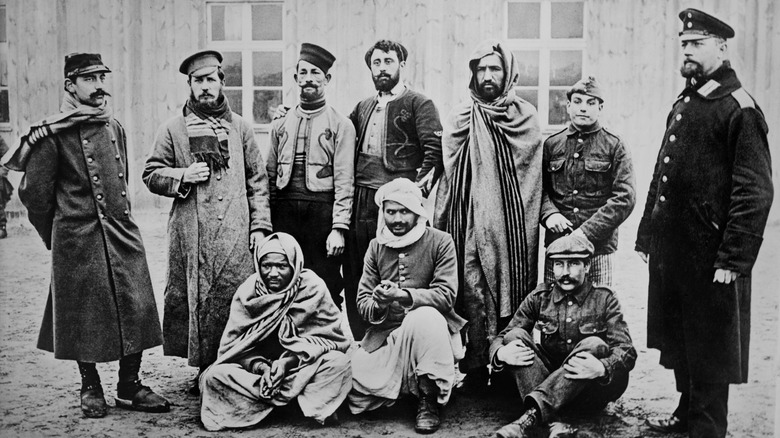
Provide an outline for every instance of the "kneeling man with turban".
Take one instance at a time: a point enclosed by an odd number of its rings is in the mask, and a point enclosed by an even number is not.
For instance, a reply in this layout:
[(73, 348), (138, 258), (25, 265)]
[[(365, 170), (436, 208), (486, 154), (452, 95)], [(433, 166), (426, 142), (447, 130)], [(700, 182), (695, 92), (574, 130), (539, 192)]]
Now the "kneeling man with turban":
[(221, 340), (216, 362), (204, 372), (200, 380), (201, 398), (201, 420), (207, 430), (253, 426), (268, 415), (274, 407), (286, 405), (296, 398), (304, 415), (324, 424), (326, 418), (332, 416), (345, 399), (351, 387), (351, 370), (347, 351), (350, 345), (340, 326), (341, 317), (323, 280), (310, 270), (304, 268), (301, 248), (292, 236), (284, 233), (273, 233), (256, 248), (255, 256), (256, 272), (239, 287), (232, 301), (229, 319)]
[(418, 433), (433, 433), (440, 425), (439, 408), (448, 401), (455, 378), (455, 362), (463, 356), (459, 332), (466, 322), (453, 311), (458, 286), (457, 265), (454, 243), (449, 234), (426, 226), (428, 215), (423, 207), (421, 190), (409, 179), (398, 178), (379, 188), (374, 200), (380, 208), (376, 238), (370, 242), (358, 291), (357, 304), (362, 318), (371, 324), (352, 360), (353, 389), (349, 396), (349, 408), (354, 414), (393, 404), (401, 394), (414, 394), (419, 400), (415, 428)]

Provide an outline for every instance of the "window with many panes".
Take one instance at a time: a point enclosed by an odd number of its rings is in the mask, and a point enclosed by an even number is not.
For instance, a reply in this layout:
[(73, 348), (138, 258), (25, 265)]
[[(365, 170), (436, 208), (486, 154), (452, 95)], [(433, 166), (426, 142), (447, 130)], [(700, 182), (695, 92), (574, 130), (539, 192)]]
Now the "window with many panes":
[(224, 3), (214, 2), (208, 4), (208, 32), (209, 48), (219, 50), (224, 56), (222, 65), (225, 76), (224, 92), (228, 98), (232, 109), (258, 126), (270, 123), (275, 109), (282, 101), (283, 79), (282, 71), (283, 61), (283, 2), (259, 1), (258, 2)]
[(584, 23), (585, 6), (583, 0), (509, 0), (507, 4), (507, 24), (506, 33), (510, 47), (517, 58), (520, 70), (520, 80), (516, 90), (517, 95), (533, 104), (538, 110), (542, 126), (547, 127), (566, 124), (568, 117), (566, 111), (566, 91), (582, 77), (585, 54)]
[(8, 54), (9, 56), (7, 33), (6, 5), (0, 2), (0, 125), (10, 123), (8, 77)]

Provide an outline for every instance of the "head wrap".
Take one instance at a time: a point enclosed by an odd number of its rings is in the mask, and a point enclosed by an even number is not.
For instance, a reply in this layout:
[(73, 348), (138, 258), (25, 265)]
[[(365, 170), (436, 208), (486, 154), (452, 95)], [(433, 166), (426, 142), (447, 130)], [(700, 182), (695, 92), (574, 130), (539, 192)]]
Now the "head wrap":
[[(394, 248), (406, 247), (420, 239), (424, 233), (429, 215), (422, 204), (423, 200), (422, 192), (416, 184), (407, 178), (396, 178), (379, 188), (375, 195), (375, 203), (379, 206), (379, 210), (376, 236), (378, 243)], [(414, 213), (418, 216), (416, 225), (406, 234), (402, 236), (395, 236), (387, 227), (384, 218), (384, 201), (397, 202)]]
[(260, 274), (260, 262), (263, 256), (273, 253), (278, 253), (286, 256), (289, 264), (293, 268), (294, 274), (289, 284), (282, 291), (278, 292), (283, 294), (298, 286), (299, 277), (303, 269), (303, 255), (301, 247), (298, 243), (291, 235), (279, 232), (268, 235), (261, 243), (256, 246), (254, 259), (255, 263), (255, 268), (258, 275), (256, 286), (257, 293), (260, 295), (271, 293), (267, 288)]
[(514, 89), (519, 80), (519, 68), (512, 51), (503, 46), (498, 40), (486, 40), (479, 45), (470, 58), (469, 63), (469, 67), (471, 71), (471, 77), (469, 85), (470, 92), (473, 99), (478, 102), (486, 103), (479, 93), (476, 75), (476, 68), (480, 60), (486, 56), (495, 54), (501, 59), (504, 72), (504, 79), (501, 85), (501, 95), (493, 101), (490, 105), (505, 106), (510, 104), (515, 100), (516, 96)]

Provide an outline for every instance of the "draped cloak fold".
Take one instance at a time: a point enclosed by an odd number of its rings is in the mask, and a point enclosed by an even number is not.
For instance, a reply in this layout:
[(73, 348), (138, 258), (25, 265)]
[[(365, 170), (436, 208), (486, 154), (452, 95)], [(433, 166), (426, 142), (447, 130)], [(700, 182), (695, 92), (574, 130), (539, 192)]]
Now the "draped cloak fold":
[(437, 193), (434, 226), (450, 233), (454, 239), (459, 261), (460, 287), (456, 311), (470, 321), (467, 327), (467, 353), (460, 366), (466, 370), (488, 364), (487, 347), (498, 332), (497, 319), (511, 316), (525, 296), (533, 290), (537, 280), (538, 237), (542, 184), (542, 139), (537, 113), (533, 106), (515, 95), (513, 89), (519, 77), (517, 65), (511, 52), (495, 42), (487, 42), (476, 51), (470, 62), (473, 67), (482, 57), (495, 53), (503, 59), (505, 76), (502, 95), (492, 102), (485, 102), (478, 93), (475, 76), (470, 83), (471, 99), (454, 108), (445, 122), (442, 142), (445, 172)]

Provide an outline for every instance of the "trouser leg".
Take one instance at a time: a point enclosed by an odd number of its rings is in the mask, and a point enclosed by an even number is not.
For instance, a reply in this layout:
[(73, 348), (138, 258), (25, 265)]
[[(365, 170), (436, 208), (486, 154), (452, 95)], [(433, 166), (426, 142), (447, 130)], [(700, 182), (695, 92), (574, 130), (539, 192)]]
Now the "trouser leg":
[[(597, 358), (602, 358), (608, 356), (609, 348), (605, 342), (597, 337), (588, 337), (579, 342), (559, 368), (553, 370), (544, 381), (528, 394), (527, 398), (532, 399), (540, 409), (542, 421), (547, 421), (563, 408), (570, 405), (586, 390), (590, 393), (590, 397), (593, 397), (593, 392), (605, 392), (600, 398), (609, 400), (618, 389), (628, 383), (614, 381), (615, 387), (608, 385), (603, 386), (593, 380), (581, 380), (569, 379), (565, 377), (566, 372), (562, 366), (572, 357), (578, 353), (584, 351), (589, 352)], [(626, 388), (624, 386), (620, 393)]]
[(510, 342), (519, 339), (528, 347), (534, 350), (535, 356), (532, 364), (524, 367), (510, 366), (505, 367), (506, 372), (512, 376), (515, 385), (521, 397), (524, 398), (536, 388), (544, 382), (550, 374), (549, 365), (544, 357), (544, 353), (540, 350), (539, 346), (535, 343), (531, 334), (525, 330), (521, 329), (514, 329), (505, 335), (505, 341)]
[(90, 387), (96, 386), (100, 386), (101, 382), (95, 363), (90, 363), (78, 361), (77, 363), (82, 382), (82, 391)]
[(358, 286), (363, 272), (364, 257), (369, 245), (370, 240), (376, 237), (377, 219), (379, 210), (374, 201), (376, 190), (364, 187), (356, 186), (353, 207), (353, 217), (347, 240), (346, 254), (344, 266), (344, 284), (345, 306), (350, 327), (356, 341), (362, 340), (368, 325), (362, 318), (358, 310), (357, 303)]
[(726, 436), (727, 429), (728, 399), (729, 387), (727, 383), (712, 383), (691, 381), (690, 400), (688, 419), (689, 438), (722, 438)]

